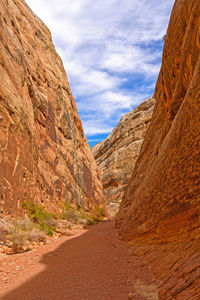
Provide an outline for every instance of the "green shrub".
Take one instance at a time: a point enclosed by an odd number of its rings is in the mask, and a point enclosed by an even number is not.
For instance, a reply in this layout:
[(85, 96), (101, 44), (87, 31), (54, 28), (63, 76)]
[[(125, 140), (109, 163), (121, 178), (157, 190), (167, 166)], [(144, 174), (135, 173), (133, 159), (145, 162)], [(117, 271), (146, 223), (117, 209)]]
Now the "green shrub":
[(70, 221), (76, 223), (78, 220), (78, 213), (76, 208), (74, 208), (68, 204), (63, 204), (61, 210), (62, 208), (61, 215), (60, 213), (59, 218), (65, 220)]
[(30, 218), (31, 219), (35, 222), (36, 222), (40, 223), (41, 221), (53, 219), (54, 216), (44, 207), (37, 204), (32, 201), (23, 202), (22, 205), (23, 208), (26, 209), (27, 213)]
[(96, 223), (94, 222), (92, 216), (86, 212), (83, 208), (80, 208), (78, 212), (79, 214), (79, 219), (83, 219), (86, 220), (88, 225), (92, 225)]
[(96, 223), (104, 221), (104, 214), (103, 210), (99, 205), (95, 205), (95, 206), (92, 211), (92, 219), (94, 223)]
[(26, 211), (29, 218), (34, 222), (38, 224), (39, 224), (41, 230), (45, 231), (48, 235), (52, 236), (56, 228), (56, 221), (54, 226), (54, 223), (53, 225), (55, 216), (49, 212), (46, 208), (37, 204), (32, 201), (26, 201), (28, 202), (23, 202), (22, 206)]
[(95, 206), (90, 214), (86, 212), (84, 208), (75, 208), (71, 206), (68, 204), (64, 204), (62, 207), (62, 211), (59, 217), (60, 219), (64, 219), (74, 223), (77, 223), (82, 219), (86, 220), (88, 225), (92, 225), (102, 221), (104, 220), (104, 216), (103, 209), (98, 205)]

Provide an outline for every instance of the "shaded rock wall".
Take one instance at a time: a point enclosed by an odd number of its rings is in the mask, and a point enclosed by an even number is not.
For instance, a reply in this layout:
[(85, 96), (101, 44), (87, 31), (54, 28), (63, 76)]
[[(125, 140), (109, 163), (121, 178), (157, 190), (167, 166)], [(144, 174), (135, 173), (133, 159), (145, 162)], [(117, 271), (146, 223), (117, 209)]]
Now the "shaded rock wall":
[(118, 124), (107, 138), (102, 142), (97, 144), (92, 148), (92, 152), (100, 169), (102, 176), (104, 190), (107, 201), (108, 209), (111, 215), (114, 216), (117, 212), (128, 183), (130, 179), (142, 145), (152, 114), (155, 102), (154, 98), (149, 98), (132, 111), (123, 116)]
[(145, 254), (160, 282), (160, 299), (200, 299), (200, 257), (199, 252), (200, 242), (200, 54), (200, 0), (176, 0), (174, 6), (167, 34), (163, 55), (163, 60), (155, 92), (156, 104), (151, 123), (129, 185), (121, 206), (117, 220), (120, 236), (134, 246), (134, 251), (140, 254)]
[(49, 30), (30, 10), (23, 0), (1, 0), (0, 5), (0, 188), (1, 210), (5, 213), (15, 214), (20, 210), (22, 201), (32, 199), (44, 204), (52, 211), (58, 211), (62, 202), (75, 203), (87, 208), (104, 203), (103, 191), (98, 169), (84, 134), (81, 122), (77, 113), (76, 105), (72, 95), (64, 68), (61, 60), (54, 48)]

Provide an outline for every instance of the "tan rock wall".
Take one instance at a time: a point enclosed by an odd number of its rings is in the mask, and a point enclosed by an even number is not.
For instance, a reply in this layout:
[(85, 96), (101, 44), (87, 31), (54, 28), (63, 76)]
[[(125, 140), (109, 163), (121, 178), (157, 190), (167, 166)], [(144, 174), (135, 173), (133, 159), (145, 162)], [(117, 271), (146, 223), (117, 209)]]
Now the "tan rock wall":
[(118, 124), (107, 138), (102, 142), (95, 145), (92, 150), (94, 156), (101, 172), (102, 176), (104, 190), (107, 201), (108, 209), (111, 215), (114, 216), (117, 212), (128, 183), (131, 178), (135, 164), (137, 160), (144, 138), (150, 122), (155, 102), (154, 98), (149, 98), (132, 111), (123, 116)]
[(32, 12), (27, 6), (23, 0), (1, 0), (0, 5), (0, 186), (1, 210), (5, 213), (15, 214), (20, 210), (22, 201), (32, 199), (46, 205), (51, 211), (58, 211), (62, 202), (69, 202), (90, 208), (96, 203), (100, 204), (104, 202), (102, 186), (97, 167), (84, 134), (81, 122), (77, 113), (76, 105), (72, 95), (64, 68), (61, 60), (54, 48), (49, 30)]
[(174, 6), (169, 26), (163, 54), (163, 61), (155, 92), (156, 104), (151, 123), (124, 199), (118, 216), (117, 223), (121, 237), (125, 240), (134, 245), (134, 251), (141, 255), (146, 253), (146, 258), (151, 264), (153, 270), (160, 282), (160, 299), (199, 299), (200, 293), (199, 267), (200, 263), (199, 249), (200, 229), (200, 71), (200, 0), (176, 0)]

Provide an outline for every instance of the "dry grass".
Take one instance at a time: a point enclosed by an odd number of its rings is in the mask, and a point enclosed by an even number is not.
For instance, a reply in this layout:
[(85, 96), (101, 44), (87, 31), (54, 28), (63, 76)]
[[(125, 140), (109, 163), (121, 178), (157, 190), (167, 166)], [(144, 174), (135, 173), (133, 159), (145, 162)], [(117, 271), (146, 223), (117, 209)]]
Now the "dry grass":
[(73, 207), (67, 204), (64, 204), (62, 208), (62, 212), (60, 216), (59, 217), (60, 219), (64, 219), (74, 223), (83, 223), (83, 220), (85, 220), (87, 225), (92, 225), (102, 221), (104, 221), (104, 213), (102, 208), (98, 205), (97, 205), (93, 208), (91, 212), (88, 213), (82, 208)]
[(2, 219), (0, 219), (0, 243), (2, 244), (5, 240), (5, 238), (9, 231), (9, 226), (7, 222), (6, 222)]
[(23, 252), (29, 249), (28, 244), (30, 242), (45, 242), (46, 240), (46, 236), (44, 232), (40, 230), (39, 226), (35, 224), (28, 219), (23, 219), (21, 220), (14, 220), (11, 224), (9, 232), (7, 237), (9, 245), (11, 248), (13, 253), (18, 253)]

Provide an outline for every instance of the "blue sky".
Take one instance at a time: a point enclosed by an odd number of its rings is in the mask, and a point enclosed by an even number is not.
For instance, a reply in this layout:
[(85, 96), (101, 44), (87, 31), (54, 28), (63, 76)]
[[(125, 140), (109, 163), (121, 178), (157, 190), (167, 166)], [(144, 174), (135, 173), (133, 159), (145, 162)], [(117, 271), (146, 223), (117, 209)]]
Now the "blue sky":
[(153, 95), (155, 86), (161, 63), (163, 43), (162, 38), (166, 32), (174, 0), (75, 0), (25, 0), (31, 9), (41, 18), (51, 31), (55, 46), (63, 61), (77, 106), (87, 139), (91, 146), (105, 138), (117, 124), (123, 115), (134, 108), (145, 99)]

